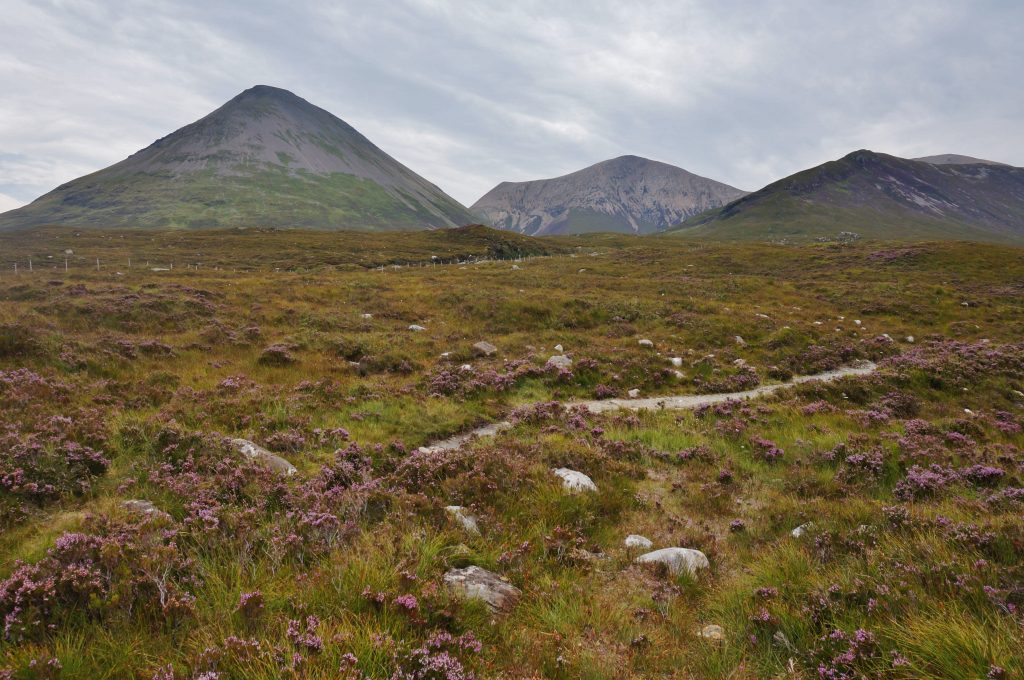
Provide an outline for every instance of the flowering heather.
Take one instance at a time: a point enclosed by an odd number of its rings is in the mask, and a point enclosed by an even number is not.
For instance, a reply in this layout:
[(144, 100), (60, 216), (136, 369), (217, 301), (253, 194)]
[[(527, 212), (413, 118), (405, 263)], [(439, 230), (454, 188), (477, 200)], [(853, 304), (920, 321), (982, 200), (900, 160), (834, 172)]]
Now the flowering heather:
[(758, 437), (752, 437), (750, 442), (757, 456), (766, 462), (772, 463), (781, 459), (784, 455), (784, 451), (772, 441)]

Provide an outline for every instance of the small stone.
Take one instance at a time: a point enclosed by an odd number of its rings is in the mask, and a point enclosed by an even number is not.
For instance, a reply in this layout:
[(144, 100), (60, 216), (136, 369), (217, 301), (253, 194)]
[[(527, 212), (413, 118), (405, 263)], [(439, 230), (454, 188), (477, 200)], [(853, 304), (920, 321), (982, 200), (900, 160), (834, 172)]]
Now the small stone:
[(724, 629), (719, 625), (715, 624), (705, 626), (697, 632), (697, 635), (702, 638), (715, 642), (723, 642), (725, 639)]
[(361, 315), (362, 319), (369, 320), (373, 318), (373, 315), (369, 313), (364, 313)]
[(857, 319), (853, 321), (856, 326), (861, 326), (862, 324), (861, 320)]
[(671, 574), (678, 574), (684, 571), (694, 574), (699, 570), (709, 568), (709, 561), (704, 553), (693, 549), (673, 547), (657, 550), (647, 553), (636, 558), (635, 563), (649, 563), (665, 565)]
[(514, 265), (510, 268), (513, 270), (519, 270), (521, 269), (518, 265)]
[(650, 340), (646, 338), (639, 340), (638, 344), (643, 347), (648, 348), (654, 348), (654, 343)]
[(595, 492), (598, 490), (591, 478), (584, 473), (566, 468), (558, 468), (553, 470), (554, 474), (562, 479), (564, 488), (572, 493), (585, 492)]
[(623, 544), (628, 548), (637, 548), (643, 550), (650, 550), (653, 546), (653, 542), (649, 539), (641, 535), (631, 534), (626, 537)]
[(151, 501), (136, 499), (123, 501), (122, 506), (126, 510), (134, 514), (164, 518), (165, 519), (171, 519), (170, 515), (164, 511), (156, 507)]
[(446, 586), (452, 591), (465, 598), (482, 600), (492, 612), (496, 612), (509, 609), (513, 606), (521, 595), (521, 591), (498, 575), (480, 567), (474, 565), (461, 569), (451, 569), (444, 575), (443, 580)]
[(446, 506), (445, 511), (462, 526), (464, 530), (473, 535), (479, 535), (480, 533), (476, 517), (469, 513), (465, 507), (461, 506)]
[(676, 380), (683, 380), (686, 376), (681, 372), (677, 370), (673, 370), (673, 374)]
[(813, 523), (809, 522), (801, 525), (795, 528), (791, 532), (791, 536), (795, 538), (799, 538), (807, 531), (813, 527)]
[(916, 341), (913, 335), (907, 335), (905, 339), (906, 342), (912, 344)]
[(630, 398), (635, 398), (639, 397), (640, 391), (639, 389), (635, 388), (634, 389), (630, 389), (627, 393)]
[(682, 357), (673, 357), (669, 359), (672, 366), (678, 368), (682, 366), (683, 362)]
[(746, 346), (747, 343), (744, 340), (741, 336), (737, 335), (734, 338), (736, 344), (740, 346)]
[(553, 355), (547, 360), (547, 365), (553, 366), (560, 369), (569, 369), (573, 363), (570, 357), (563, 355)]
[(408, 327), (408, 330), (415, 332), (421, 332), (426, 330), (426, 328), (420, 325), (414, 324), (413, 324)]
[(255, 460), (261, 462), (274, 471), (285, 476), (292, 476), (298, 471), (292, 464), (283, 458), (259, 446), (248, 440), (238, 438), (234, 438), (229, 441), (235, 448), (240, 453), (250, 460)]
[(490, 343), (485, 341), (480, 341), (473, 345), (473, 351), (478, 356), (491, 356), (497, 353), (497, 347)]
[(471, 372), (474, 370), (473, 369), (472, 365), (468, 364), (464, 364), (460, 366), (460, 370), (463, 372)]
[(737, 367), (742, 367), (740, 368), (747, 366), (747, 362), (744, 359), (740, 358), (733, 361), (733, 365)]
[(553, 347), (556, 352), (560, 352), (560, 353), (564, 351), (562, 344), (557, 344)]

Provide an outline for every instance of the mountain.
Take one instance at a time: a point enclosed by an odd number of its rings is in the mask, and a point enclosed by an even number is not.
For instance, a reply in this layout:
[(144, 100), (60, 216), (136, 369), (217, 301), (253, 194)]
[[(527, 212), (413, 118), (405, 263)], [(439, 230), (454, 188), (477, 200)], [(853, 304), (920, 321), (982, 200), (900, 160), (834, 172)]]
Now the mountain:
[(725, 206), (690, 219), (672, 232), (676, 234), (714, 239), (769, 240), (833, 238), (849, 231), (864, 237), (886, 239), (941, 239), (1024, 242), (1024, 168), (998, 165), (963, 164), (939, 165), (862, 150), (787, 177)]
[(691, 216), (743, 196), (745, 192), (725, 184), (695, 175), (675, 166), (634, 156), (622, 156), (558, 178), (521, 182), (503, 182), (482, 197), (470, 208), (495, 227), (532, 235), (579, 233), (601, 231), (648, 233), (660, 231)]
[(378, 148), (347, 123), (286, 90), (262, 85), (246, 90), (205, 117), (170, 134), (115, 165), (64, 184), (26, 206), (0, 215), (0, 229), (56, 224), (84, 227), (215, 227), (256, 226), (383, 230), (451, 227), (480, 221), (455, 200)]
[(913, 160), (929, 163), (936, 165), (955, 165), (976, 164), (987, 165), (1004, 166), (1008, 164), (956, 154), (942, 154), (932, 156), (920, 157)]

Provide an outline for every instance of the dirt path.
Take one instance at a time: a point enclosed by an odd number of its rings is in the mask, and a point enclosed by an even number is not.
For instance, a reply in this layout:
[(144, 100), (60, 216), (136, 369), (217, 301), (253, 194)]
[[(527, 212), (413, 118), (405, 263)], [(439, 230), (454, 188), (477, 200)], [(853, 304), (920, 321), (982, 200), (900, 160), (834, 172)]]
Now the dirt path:
[[(792, 386), (813, 381), (828, 382), (844, 377), (866, 375), (875, 371), (877, 367), (873, 362), (863, 362), (856, 365), (812, 375), (799, 376), (782, 383), (763, 385), (750, 390), (728, 393), (652, 397), (648, 398), (571, 401), (561, 402), (567, 408), (583, 408), (595, 414), (616, 410), (687, 410), (734, 400), (746, 400), (761, 397)], [(492, 437), (512, 427), (510, 421), (500, 421), (420, 447), (420, 452), (432, 452), (458, 449), (475, 438)]]

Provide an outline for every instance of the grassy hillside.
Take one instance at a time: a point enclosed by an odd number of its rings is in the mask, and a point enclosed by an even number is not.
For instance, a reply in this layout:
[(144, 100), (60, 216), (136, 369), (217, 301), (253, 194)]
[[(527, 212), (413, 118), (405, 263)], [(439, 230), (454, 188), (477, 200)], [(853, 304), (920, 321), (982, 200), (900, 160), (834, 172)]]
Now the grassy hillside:
[[(433, 677), (583, 678), (698, 677), (1019, 677), (1022, 663), (1024, 349), (1017, 330), (1024, 326), (1024, 250), (989, 245), (858, 243), (787, 247), (596, 236), (541, 242), (474, 228), (403, 235), (251, 230), (171, 233), (42, 231), (0, 238), (2, 257), (35, 264), (0, 271), (0, 563), (0, 677), (280, 678)], [(757, 402), (726, 404), (693, 412), (567, 413), (551, 400), (728, 392), (868, 359), (880, 364), (875, 375), (796, 387)], [(471, 564), (494, 571), (523, 592), (513, 607), (496, 614), (447, 590), (444, 574)], [(628, 534), (704, 552), (711, 566), (690, 576), (632, 563), (640, 551), (622, 545)], [(552, 255), (525, 260), (369, 270), (378, 263), (493, 252), (512, 245)], [(513, 429), (454, 452), (417, 453), (418, 446), (513, 413)], [(293, 463), (298, 472), (286, 478), (234, 452), (226, 437), (246, 437)], [(559, 466), (585, 472), (598, 492), (567, 494), (550, 470)], [(461, 505), (478, 520), (480, 535), (468, 533), (444, 509)], [(575, 361), (568, 371), (544, 367), (556, 343)], [(471, 346), (482, 339), (497, 346), (495, 356), (476, 356)], [(69, 271), (45, 257), (74, 249)], [(169, 272), (137, 265), (162, 258), (176, 260)], [(722, 626), (721, 641), (696, 635), (709, 624)]]
[(1024, 242), (1024, 169), (1007, 166), (943, 165), (907, 160), (863, 150), (786, 177), (725, 206), (691, 218), (670, 233), (679, 236), (697, 239), (780, 241), (795, 242), (843, 238), (851, 234), (870, 239), (905, 240), (968, 240), (1019, 244)]

